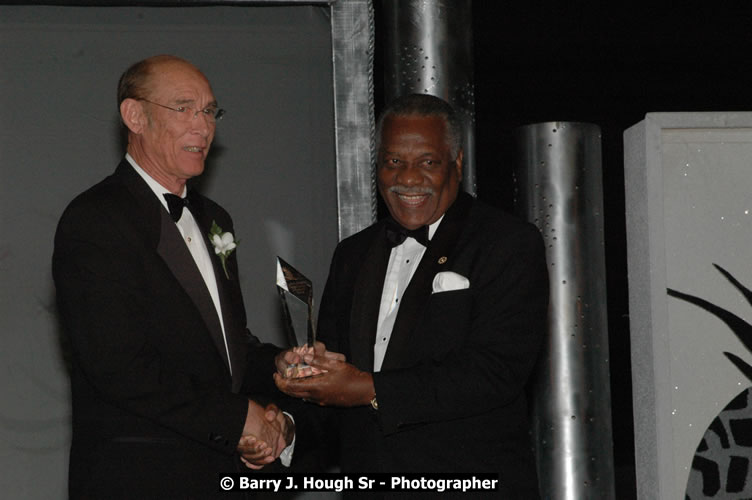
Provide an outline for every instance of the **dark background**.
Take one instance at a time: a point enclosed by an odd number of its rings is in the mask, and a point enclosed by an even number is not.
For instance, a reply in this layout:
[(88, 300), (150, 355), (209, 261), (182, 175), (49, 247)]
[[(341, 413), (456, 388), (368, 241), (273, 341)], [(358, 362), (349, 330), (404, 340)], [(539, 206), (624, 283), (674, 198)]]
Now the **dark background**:
[[(526, 124), (551, 121), (574, 121), (596, 123), (602, 132), (605, 233), (614, 453), (617, 478), (617, 499), (635, 498), (634, 460), (627, 281), (622, 133), (629, 127), (643, 120), (646, 113), (662, 111), (752, 111), (752, 80), (749, 69), (752, 52), (752, 6), (745, 2), (714, 2), (703, 7), (681, 2), (671, 6), (643, 7), (635, 3), (607, 2), (599, 6), (559, 2), (509, 2), (501, 0), (474, 0), (473, 7), (476, 167), (479, 199), (507, 210), (512, 211), (512, 172), (516, 159), (511, 137), (516, 128)], [(377, 111), (383, 106), (380, 1), (375, 0), (377, 45), (375, 73)], [(18, 120), (11, 120), (11, 127), (18, 129)], [(44, 113), (32, 114), (44, 122)]]
[[(608, 3), (599, 7), (587, 7), (561, 2), (516, 3), (487, 0), (476, 0), (473, 5), (476, 166), (478, 198), (508, 211), (513, 211), (513, 168), (516, 158), (512, 135), (516, 128), (526, 124), (553, 121), (595, 122), (601, 129), (609, 340), (616, 491), (617, 499), (635, 499), (634, 457), (624, 196), (623, 131), (644, 119), (646, 113), (680, 111), (752, 111), (752, 90), (749, 66), (752, 55), (752, 8), (748, 4), (720, 3), (699, 8), (692, 4), (645, 8), (635, 4)], [(383, 105), (383, 54), (377, 49), (375, 73), (377, 112)], [(380, 1), (375, 1), (377, 47), (382, 45)]]

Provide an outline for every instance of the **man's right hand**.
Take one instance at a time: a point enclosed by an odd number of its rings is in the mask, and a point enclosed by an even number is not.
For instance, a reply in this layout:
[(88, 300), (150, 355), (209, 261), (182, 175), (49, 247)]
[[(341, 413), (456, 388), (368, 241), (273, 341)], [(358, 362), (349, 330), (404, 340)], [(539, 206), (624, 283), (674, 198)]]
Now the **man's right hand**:
[(288, 444), (287, 439), (291, 441), (295, 430), (289, 428), (289, 421), (276, 405), (270, 404), (265, 408), (249, 400), (246, 419), (242, 435), (237, 447), (243, 461), (249, 468), (260, 469), (277, 458)]

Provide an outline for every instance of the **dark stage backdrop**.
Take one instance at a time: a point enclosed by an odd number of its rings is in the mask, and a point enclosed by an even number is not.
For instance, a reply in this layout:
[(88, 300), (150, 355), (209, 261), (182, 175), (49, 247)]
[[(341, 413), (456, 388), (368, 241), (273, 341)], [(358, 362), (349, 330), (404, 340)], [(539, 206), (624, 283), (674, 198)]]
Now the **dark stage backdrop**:
[(67, 203), (77, 194), (112, 172), (124, 153), (116, 104), (116, 85), (121, 72), (131, 63), (157, 53), (174, 53), (195, 63), (211, 80), (215, 95), (228, 113), (217, 128), (216, 140), (199, 189), (228, 209), (234, 218), (239, 245), (240, 274), (251, 330), (263, 339), (281, 344), (283, 337), (275, 281), (275, 255), (279, 255), (313, 279), (317, 298), (322, 290), (331, 254), (337, 242), (337, 221), (330, 20), (328, 7), (294, 6), (253, 8), (225, 6), (178, 8), (122, 7), (0, 6), (0, 229), (0, 465), (0, 495), (4, 498), (47, 499), (66, 498), (67, 457), (69, 441), (69, 383), (56, 315), (50, 266), (56, 223)]
[(617, 500), (635, 499), (631, 375), (624, 193), (623, 131), (644, 119), (646, 113), (662, 111), (752, 111), (752, 37), (749, 30), (752, 20), (752, 5), (743, 2), (697, 5), (686, 9), (667, 4), (654, 4), (638, 7), (634, 4), (609, 2), (581, 6), (562, 2), (497, 2), (477, 0), (472, 3), (474, 48), (477, 170), (479, 198), (511, 211), (514, 192), (513, 166), (518, 157), (513, 138), (514, 130), (521, 125), (551, 121), (578, 121), (598, 124), (602, 131), (604, 212), (612, 407)]

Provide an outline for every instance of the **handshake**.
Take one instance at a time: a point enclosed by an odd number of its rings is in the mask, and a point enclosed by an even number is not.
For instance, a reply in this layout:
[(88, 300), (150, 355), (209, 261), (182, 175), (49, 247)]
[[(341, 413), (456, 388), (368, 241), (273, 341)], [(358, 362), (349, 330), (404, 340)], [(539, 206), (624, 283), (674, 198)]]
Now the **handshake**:
[(272, 462), (282, 454), (283, 450), (292, 443), (295, 433), (295, 424), (291, 417), (283, 412), (274, 404), (268, 404), (265, 408), (253, 401), (249, 400), (247, 414), (241, 438), (237, 446), (238, 451), (244, 464), (250, 469), (259, 469)]
[[(237, 446), (238, 451), (244, 464), (250, 469), (260, 469), (275, 460), (292, 444), (295, 434), (295, 425), (293, 419), (274, 404), (268, 404), (265, 408), (249, 399), (246, 419), (241, 438)], [(329, 362), (352, 366), (344, 362), (345, 358), (343, 354), (326, 351), (324, 344), (317, 342), (314, 347), (302, 346), (289, 349), (278, 353), (275, 362), (277, 371), (274, 375), (277, 386), (284, 392), (294, 397), (303, 397), (285, 389), (284, 381), (290, 379), (301, 379), (327, 373), (327, 369), (318, 365)]]

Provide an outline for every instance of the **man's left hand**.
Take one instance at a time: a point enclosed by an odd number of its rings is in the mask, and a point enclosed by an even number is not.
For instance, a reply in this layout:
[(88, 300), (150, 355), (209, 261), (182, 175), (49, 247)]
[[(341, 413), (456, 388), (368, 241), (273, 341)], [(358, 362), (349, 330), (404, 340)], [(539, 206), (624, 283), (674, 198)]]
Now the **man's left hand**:
[(301, 398), (325, 406), (332, 406), (347, 407), (368, 405), (375, 395), (372, 373), (361, 371), (353, 365), (343, 361), (320, 357), (316, 356), (308, 363), (313, 367), (325, 373), (306, 378), (285, 378), (278, 373), (274, 374), (275, 383), (280, 390), (291, 396)]
[(312, 347), (307, 344), (287, 349), (278, 353), (275, 359), (275, 365), (278, 373), (284, 377), (292, 378), (307, 377), (322, 373), (322, 371), (312, 367), (309, 363), (313, 360), (314, 356), (334, 360), (345, 361), (345, 357), (343, 354), (326, 350), (325, 344), (317, 341)]

